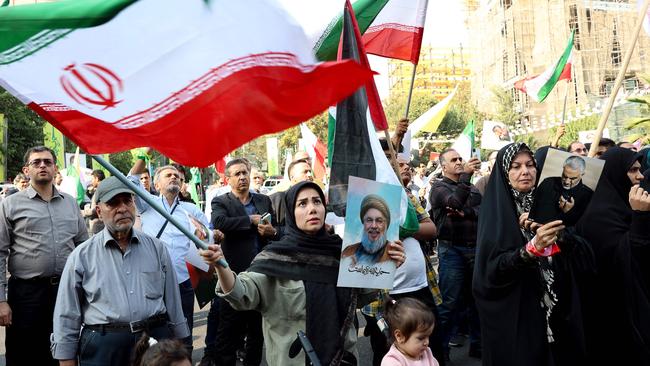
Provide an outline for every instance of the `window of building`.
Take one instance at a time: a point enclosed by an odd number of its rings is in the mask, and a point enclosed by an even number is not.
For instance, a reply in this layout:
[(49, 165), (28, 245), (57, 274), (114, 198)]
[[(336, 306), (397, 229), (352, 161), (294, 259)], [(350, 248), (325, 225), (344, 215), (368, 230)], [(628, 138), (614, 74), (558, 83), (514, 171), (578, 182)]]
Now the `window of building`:
[(575, 32), (574, 43), (577, 50), (580, 50), (580, 31), (578, 14), (578, 10), (576, 5), (571, 5), (569, 8), (570, 17), (569, 18), (569, 29)]

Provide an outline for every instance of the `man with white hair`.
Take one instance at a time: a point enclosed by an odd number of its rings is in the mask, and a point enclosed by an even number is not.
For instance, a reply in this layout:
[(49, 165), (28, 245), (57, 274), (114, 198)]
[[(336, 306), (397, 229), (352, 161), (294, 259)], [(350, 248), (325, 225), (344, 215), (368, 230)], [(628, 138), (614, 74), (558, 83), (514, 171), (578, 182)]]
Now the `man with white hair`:
[(588, 204), (594, 191), (581, 182), (586, 171), (586, 163), (583, 157), (575, 155), (569, 157), (564, 161), (561, 176), (559, 177), (549, 177), (540, 183), (536, 191), (536, 199), (531, 209), (530, 218), (538, 222), (543, 223), (558, 219), (568, 226), (574, 226), (582, 215)]

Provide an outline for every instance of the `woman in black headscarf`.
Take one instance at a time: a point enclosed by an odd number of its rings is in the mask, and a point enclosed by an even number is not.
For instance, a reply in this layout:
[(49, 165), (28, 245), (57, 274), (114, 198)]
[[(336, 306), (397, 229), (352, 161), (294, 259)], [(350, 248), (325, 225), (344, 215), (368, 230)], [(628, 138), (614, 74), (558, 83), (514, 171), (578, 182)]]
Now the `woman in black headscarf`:
[[(217, 295), (224, 297), (236, 310), (259, 310), (263, 317), (263, 326), (266, 349), (266, 360), (271, 365), (306, 365), (304, 352), (300, 352), (300, 343), (296, 341), (297, 331), (305, 331), (322, 365), (356, 364), (356, 331), (352, 325), (356, 308), (374, 299), (375, 291), (358, 292), (353, 289), (336, 287), (342, 242), (340, 236), (328, 234), (324, 227), (325, 211), (325, 196), (317, 184), (307, 181), (296, 184), (286, 192), (285, 203), (287, 208), (285, 220), (285, 234), (281, 240), (270, 244), (256, 257), (247, 271), (236, 275), (228, 268), (216, 267), (219, 280)], [(404, 253), (400, 241), (389, 243), (388, 255), (400, 265), (404, 260)], [(212, 245), (209, 250), (201, 252), (205, 260), (213, 264), (223, 256), (219, 245)]]
[(589, 240), (596, 256), (598, 273), (591, 299), (586, 308), (588, 317), (585, 325), (588, 329), (589, 353), (592, 364), (603, 365), (621, 364), (624, 358), (629, 365), (650, 365), (650, 200), (648, 192), (637, 186), (643, 178), (640, 172), (640, 155), (628, 149), (613, 147), (600, 157), (606, 162), (600, 179), (591, 202), (577, 226), (578, 233)]
[(558, 253), (557, 236), (563, 228), (561, 221), (554, 221), (543, 225), (531, 224), (526, 218), (532, 204), (537, 172), (532, 152), (524, 143), (512, 143), (500, 150), (484, 196), (479, 215), (476, 262), (473, 279), (473, 290), (480, 317), (483, 347), (483, 365), (514, 366), (544, 366), (556, 364), (552, 355), (550, 343), (555, 339), (549, 324), (549, 318), (557, 301), (557, 296), (553, 290), (554, 273), (551, 264), (550, 256)]

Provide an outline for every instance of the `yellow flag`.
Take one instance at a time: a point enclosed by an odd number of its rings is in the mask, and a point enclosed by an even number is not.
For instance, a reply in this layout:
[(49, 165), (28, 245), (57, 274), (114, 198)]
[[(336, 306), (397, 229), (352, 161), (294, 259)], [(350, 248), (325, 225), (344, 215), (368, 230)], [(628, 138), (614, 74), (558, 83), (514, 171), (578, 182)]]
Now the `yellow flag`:
[(65, 152), (64, 137), (62, 133), (55, 128), (50, 123), (45, 123), (43, 128), (44, 130), (44, 145), (54, 151), (56, 155), (57, 162), (57, 166), (61, 169), (65, 168)]

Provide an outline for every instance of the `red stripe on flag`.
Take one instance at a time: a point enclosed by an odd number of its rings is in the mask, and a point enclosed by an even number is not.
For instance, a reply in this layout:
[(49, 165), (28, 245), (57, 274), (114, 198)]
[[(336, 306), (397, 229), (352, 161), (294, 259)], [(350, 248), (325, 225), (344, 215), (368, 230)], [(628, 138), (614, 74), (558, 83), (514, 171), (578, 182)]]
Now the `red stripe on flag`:
[(206, 167), (241, 145), (261, 135), (282, 131), (312, 117), (336, 102), (350, 95), (360, 86), (372, 79), (372, 71), (351, 60), (341, 62), (329, 62), (320, 64), (311, 71), (303, 72), (300, 68), (289, 66), (254, 66), (234, 73), (207, 89), (195, 98), (153, 122), (135, 128), (121, 129), (76, 110), (51, 108), (46, 103), (39, 105), (32, 103), (28, 105), (88, 153), (98, 154), (122, 151), (141, 146), (151, 146), (178, 163), (189, 166)]
[(566, 64), (558, 80), (571, 80), (571, 64), (570, 62)]
[(363, 36), (363, 40), (367, 53), (385, 57), (409, 61), (414, 64), (418, 63), (422, 40), (423, 32), (423, 28), (408, 27), (408, 29), (401, 29), (397, 27), (386, 27), (376, 31), (368, 30)]
[[(388, 130), (388, 125), (374, 79), (372, 79), (365, 85), (368, 102), (368, 106), (372, 120), (376, 130)], [(363, 44), (360, 31), (358, 25), (354, 11), (349, 0), (346, 0), (346, 7), (351, 15), (356, 40), (359, 53), (360, 63), (365, 67), (370, 68), (366, 53)]]

